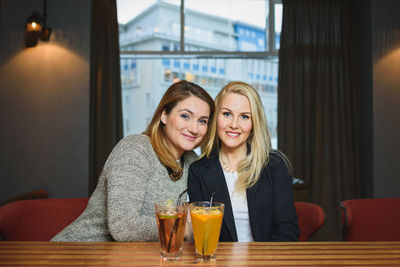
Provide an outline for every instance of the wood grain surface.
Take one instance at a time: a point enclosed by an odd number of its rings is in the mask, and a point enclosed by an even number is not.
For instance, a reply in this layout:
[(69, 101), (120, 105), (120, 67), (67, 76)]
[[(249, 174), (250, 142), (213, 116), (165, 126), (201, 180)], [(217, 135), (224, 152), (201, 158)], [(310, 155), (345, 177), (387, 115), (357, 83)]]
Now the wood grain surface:
[[(222, 266), (233, 266), (237, 265), (248, 266), (400, 266), (400, 242), (291, 242), (283, 243), (263, 242), (241, 243), (220, 243), (216, 255), (216, 261), (205, 265)], [(182, 260), (176, 261), (163, 261), (160, 257), (159, 242), (125, 242), (84, 243), (44, 242), (15, 242), (1, 241), (0, 246), (0, 265), (38, 266), (101, 266), (170, 265), (202, 265), (204, 264), (195, 261), (193, 244), (185, 242)]]

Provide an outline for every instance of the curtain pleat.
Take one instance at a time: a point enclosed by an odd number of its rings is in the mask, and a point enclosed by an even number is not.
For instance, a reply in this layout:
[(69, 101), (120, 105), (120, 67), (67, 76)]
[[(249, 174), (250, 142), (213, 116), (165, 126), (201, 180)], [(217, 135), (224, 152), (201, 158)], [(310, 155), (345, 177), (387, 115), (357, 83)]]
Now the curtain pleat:
[(326, 210), (326, 224), (313, 239), (318, 240), (342, 240), (339, 201), (346, 199), (359, 197), (359, 130), (360, 102), (359, 67), (358, 4), (357, 0), (283, 0), (283, 14), (279, 59), (278, 108), (278, 148), (287, 154), (294, 167), (294, 176), (303, 179), (311, 185), (311, 201), (321, 205)]
[(90, 86), (90, 120), (89, 179), (89, 194), (91, 194), (97, 185), (97, 181), (106, 160), (108, 156), (116, 144), (123, 136), (121, 90), (118, 27), (117, 17), (116, 0), (92, 0), (91, 37)]

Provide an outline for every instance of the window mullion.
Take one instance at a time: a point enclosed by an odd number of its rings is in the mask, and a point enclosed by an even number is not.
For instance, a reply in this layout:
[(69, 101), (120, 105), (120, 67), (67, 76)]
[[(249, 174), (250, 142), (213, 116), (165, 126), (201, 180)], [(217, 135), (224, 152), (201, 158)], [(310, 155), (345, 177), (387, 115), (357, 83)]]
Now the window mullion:
[(269, 3), (268, 23), (268, 49), (269, 51), (273, 51), (277, 50), (275, 48), (275, 14), (274, 1), (272, 0), (270, 0)]
[(186, 0), (181, 0), (180, 13), (180, 51), (183, 52), (185, 51), (185, 40), (184, 42), (185, 36), (185, 22), (184, 5), (184, 1)]
[(125, 57), (138, 58), (159, 58), (164, 57), (177, 58), (181, 58), (185, 57), (190, 58), (261, 58), (265, 59), (268, 58), (275, 58), (278, 56), (278, 52), (276, 50), (271, 52), (270, 51), (266, 52), (255, 52), (221, 51), (161, 51), (120, 51), (121, 58)]

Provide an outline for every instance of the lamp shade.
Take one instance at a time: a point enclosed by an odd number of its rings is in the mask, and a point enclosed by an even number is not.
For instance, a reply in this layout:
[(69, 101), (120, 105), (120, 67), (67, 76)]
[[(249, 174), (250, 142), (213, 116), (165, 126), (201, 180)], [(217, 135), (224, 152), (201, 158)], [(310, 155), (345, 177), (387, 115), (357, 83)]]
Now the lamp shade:
[(42, 18), (39, 12), (34, 12), (28, 19), (26, 23), (25, 32), (25, 46), (27, 47), (31, 47), (36, 46), (41, 35), (42, 31)]

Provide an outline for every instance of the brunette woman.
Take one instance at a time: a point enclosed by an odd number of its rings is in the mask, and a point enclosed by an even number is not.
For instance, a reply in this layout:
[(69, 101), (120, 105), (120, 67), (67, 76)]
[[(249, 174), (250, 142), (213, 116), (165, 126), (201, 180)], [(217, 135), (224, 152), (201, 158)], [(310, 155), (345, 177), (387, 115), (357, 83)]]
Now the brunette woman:
[(202, 144), (203, 139), (208, 135), (208, 122), (212, 120), (214, 109), (214, 102), (207, 92), (198, 85), (185, 81), (181, 81), (172, 85), (164, 94), (153, 116), (152, 120), (143, 134), (127, 136), (118, 143), (110, 155), (99, 178), (98, 184), (88, 203), (87, 207), (80, 217), (54, 237), (52, 241), (157, 241), (158, 237), (154, 207), (155, 202), (176, 198), (187, 187), (187, 179), (188, 167), (198, 157), (192, 150)]

